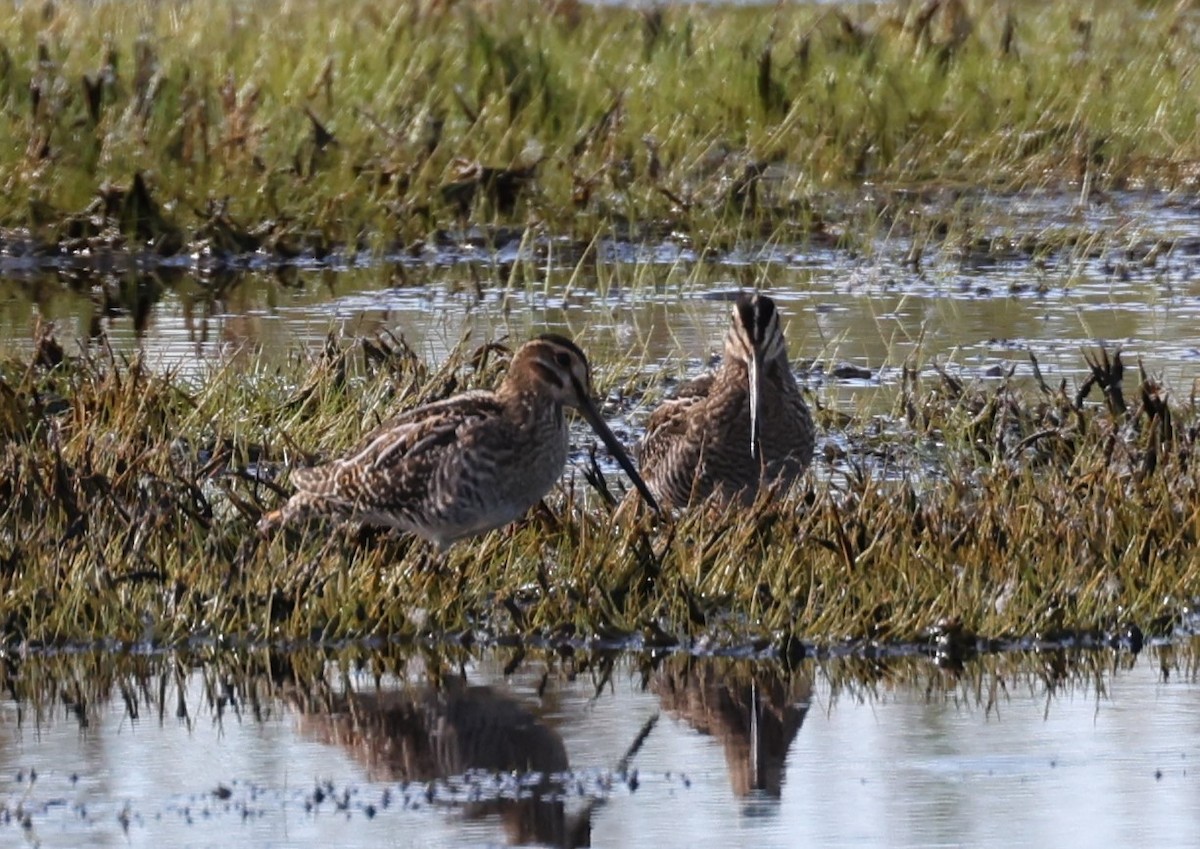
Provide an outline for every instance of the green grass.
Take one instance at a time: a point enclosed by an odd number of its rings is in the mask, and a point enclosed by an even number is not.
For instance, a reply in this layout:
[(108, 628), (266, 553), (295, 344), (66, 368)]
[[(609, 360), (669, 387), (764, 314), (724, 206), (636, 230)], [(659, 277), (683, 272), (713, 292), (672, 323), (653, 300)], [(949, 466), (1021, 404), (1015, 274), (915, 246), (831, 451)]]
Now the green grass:
[[(104, 352), (65, 359), (51, 337), (43, 336), (33, 356), (0, 365), (0, 631), (7, 644), (61, 644), (102, 638), (170, 646), (197, 639), (261, 642), (362, 638), (515, 637), (532, 641), (603, 638), (670, 646), (699, 637), (725, 644), (789, 645), (792, 639), (821, 643), (973, 638), (1119, 634), (1132, 625), (1151, 635), (1171, 632), (1200, 591), (1200, 565), (1194, 555), (1200, 523), (1196, 462), (1200, 418), (1193, 402), (1168, 404), (1166, 390), (1127, 371), (1128, 405), (1080, 396), (1075, 387), (964, 386), (950, 374), (926, 386), (909, 379), (896, 391), (888, 420), (823, 413), (818, 418), (850, 447), (845, 456), (823, 458), (806, 484), (740, 511), (695, 509), (672, 523), (618, 524), (580, 476), (568, 477), (549, 501), (551, 513), (458, 545), (442, 555), (408, 537), (314, 524), (261, 540), (254, 523), (286, 493), (286, 476), (265, 484), (254, 475), (341, 451), (383, 416), (475, 385), (493, 385), (504, 365), (495, 355), (481, 363), (466, 345), (444, 364), (428, 364), (390, 339), (334, 343), (316, 362), (300, 355), (273, 367), (216, 369), (196, 379), (157, 373)], [(653, 379), (605, 362), (598, 370), (607, 384), (654, 404)]]
[[(48, 249), (269, 252), (414, 246), (466, 224), (577, 240), (676, 233), (700, 254), (738, 244), (824, 240), (856, 251), (881, 236), (993, 250), (976, 228), (969, 190), (1193, 188), (1200, 156), (1191, 57), (1200, 18), (1185, 5), (944, 3), (930, 21), (896, 7), (673, 8), (652, 12), (568, 5), (374, 2), (352, 8), (326, 1), (5, 5), (0, 25), (0, 227), (4, 239)], [(286, 494), (286, 465), (336, 453), (389, 413), (497, 379), (500, 362), (474, 367), (468, 345), (443, 364), (427, 363), (393, 340), (334, 342), (317, 362), (299, 354), (187, 376), (158, 372), (100, 348), (66, 358), (47, 335), (34, 353), (0, 364), (0, 635), (9, 644), (61, 644), (104, 637), (176, 646), (194, 637), (252, 642), (461, 634), (678, 643), (700, 636), (732, 644), (987, 637), (1169, 631), (1200, 590), (1195, 406), (1149, 382), (1128, 389), (1130, 410), (1073, 397), (1075, 389), (906, 384), (885, 400), (886, 420), (828, 410), (821, 418), (850, 448), (801, 488), (741, 513), (698, 510), (669, 525), (618, 525), (578, 475), (550, 499), (551, 512), (437, 556), (411, 539), (315, 526), (260, 541), (253, 525)], [(599, 288), (687, 286), (703, 265), (597, 267), (570, 248), (563, 274)], [(1085, 256), (1137, 233), (1085, 233), (1079, 225), (1011, 239), (1029, 257), (1071, 248)], [(652, 380), (633, 362), (600, 362), (602, 378), (628, 398), (656, 401)], [(552, 274), (525, 261), (483, 270), (503, 286), (550, 287)]]
[[(1054, 186), (1081, 191), (1146, 186), (1193, 187), (1200, 162), (1197, 76), (1190, 71), (1200, 18), (1187, 4), (946, 2), (926, 21), (918, 4), (865, 6), (682, 7), (651, 11), (527, 2), (445, 4), (379, 0), (350, 9), (331, 1), (179, 3), (2, 4), (0, 37), (0, 229), (72, 250), (104, 245), (166, 252), (374, 248), (414, 242), (464, 222), (540, 227), (584, 240), (656, 227), (679, 228), (716, 247), (746, 235), (793, 240), (842, 233), (827, 193), (863, 185), (1020, 188)], [(909, 204), (899, 199), (874, 212), (892, 220)]]

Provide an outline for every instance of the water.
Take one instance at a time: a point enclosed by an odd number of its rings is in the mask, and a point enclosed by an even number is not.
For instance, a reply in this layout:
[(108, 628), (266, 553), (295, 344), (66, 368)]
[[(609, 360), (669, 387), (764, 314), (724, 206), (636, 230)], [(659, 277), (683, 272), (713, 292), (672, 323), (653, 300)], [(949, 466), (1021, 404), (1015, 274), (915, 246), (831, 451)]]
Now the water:
[[(1195, 713), (1196, 665), (1160, 646), (1140, 656), (1050, 653), (983, 658), (955, 675), (922, 658), (810, 661), (788, 676), (769, 662), (580, 655), (568, 657), (393, 655), (62, 655), (4, 659), (0, 708), (0, 846), (439, 846), (524, 844), (619, 846), (1031, 846), (1198, 843)], [(1084, 347), (1122, 345), (1129, 365), (1138, 358), (1182, 400), (1194, 391), (1200, 360), (1200, 217), (1170, 196), (1116, 196), (1080, 209), (1070, 197), (1032, 195), (989, 200), (987, 235), (1003, 244), (1068, 226), (1092, 235), (1100, 249), (1031, 256), (1017, 249), (929, 246), (915, 266), (911, 238), (887, 233), (849, 250), (816, 244), (744, 245), (713, 257), (671, 236), (647, 245), (604, 243), (597, 263), (579, 265), (571, 246), (548, 241), (526, 256), (511, 244), (492, 252), (464, 243), (409, 256), (304, 260), (280, 267), (261, 257), (237, 258), (238, 272), (217, 270), (203, 257), (129, 270), (124, 260), (43, 265), (0, 256), (0, 356), (29, 350), (34, 321), (49, 320), (68, 347), (104, 336), (115, 349), (188, 376), (227, 361), (256, 368), (325, 344), (326, 336), (402, 335), (420, 355), (437, 362), (468, 333), (473, 344), (554, 330), (575, 336), (599, 365), (656, 379), (699, 373), (720, 349), (731, 290), (761, 286), (777, 298), (801, 381), (827, 407), (892, 406), (902, 364), (912, 356), (931, 377), (933, 361), (972, 380), (1029, 379), (1033, 352), (1048, 380), (1082, 381)]]
[[(94, 265), (121, 266), (111, 260), (80, 269), (64, 261), (51, 269), (0, 257), (0, 352), (28, 348), (34, 315), (54, 322), (64, 340), (86, 340), (102, 334), (120, 351), (141, 350), (152, 362), (186, 371), (230, 358), (250, 362), (319, 347), (330, 333), (363, 337), (387, 331), (404, 337), (418, 353), (436, 362), (463, 338), (522, 340), (545, 329), (573, 334), (598, 362), (618, 355), (637, 370), (697, 373), (720, 349), (728, 308), (719, 298), (733, 289), (762, 287), (775, 296), (786, 316), (792, 358), (829, 367), (845, 362), (867, 370), (872, 377), (824, 380), (819, 369), (806, 382), (832, 402), (896, 383), (906, 358), (927, 366), (935, 360), (968, 377), (991, 381), (1013, 367), (1018, 377), (1030, 377), (1029, 353), (1037, 355), (1048, 380), (1080, 378), (1087, 370), (1079, 351), (1098, 344), (1122, 346), (1131, 364), (1138, 358), (1181, 396), (1191, 393), (1200, 363), (1200, 230), (1194, 211), (1168, 195), (1116, 196), (1080, 210), (1070, 197), (1033, 195), (983, 199), (963, 213), (988, 222), (989, 246), (940, 244), (925, 247), (919, 267), (907, 262), (913, 239), (885, 234), (852, 251), (819, 245), (745, 245), (706, 259), (685, 238), (668, 238), (645, 245), (606, 243), (599, 247), (599, 264), (579, 263), (576, 247), (549, 238), (522, 252), (519, 239), (490, 250), (470, 241), (382, 259), (339, 257), (272, 268), (263, 257), (237, 261), (250, 270), (215, 273), (204, 259), (183, 258), (152, 272), (100, 273)], [(1092, 250), (1061, 251), (1034, 257), (1008, 246), (1069, 227), (1090, 235)]]
[(0, 702), (0, 843), (54, 846), (340, 846), (583, 845), (624, 847), (829, 846), (996, 846), (1194, 845), (1200, 838), (1200, 737), (1191, 733), (1200, 689), (1193, 664), (1168, 649), (1151, 649), (1138, 659), (1106, 653), (990, 657), (971, 662), (960, 674), (941, 670), (925, 659), (807, 661), (789, 674), (773, 663), (722, 659), (589, 656), (525, 658), (494, 652), (448, 660), (358, 656), (355, 668), (393, 669), (379, 678), (312, 655), (295, 664), (285, 655), (195, 658), (165, 656), (122, 659), (120, 672), (103, 655), (9, 661), (16, 692)]

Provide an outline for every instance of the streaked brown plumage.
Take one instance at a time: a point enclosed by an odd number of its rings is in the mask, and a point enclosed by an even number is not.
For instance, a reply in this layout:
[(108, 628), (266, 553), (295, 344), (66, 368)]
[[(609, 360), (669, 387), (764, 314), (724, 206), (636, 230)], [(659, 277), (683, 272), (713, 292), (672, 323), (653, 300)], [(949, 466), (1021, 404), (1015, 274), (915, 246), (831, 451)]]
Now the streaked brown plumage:
[(639, 451), (639, 461), (649, 489), (664, 507), (684, 507), (715, 495), (725, 501), (735, 496), (747, 502), (754, 498), (761, 483), (789, 482), (800, 476), (813, 459), (814, 425), (788, 362), (786, 346), (773, 300), (762, 294), (743, 294), (737, 299), (725, 340), (724, 359), (719, 371), (683, 386), (676, 398), (665, 402), (651, 415)]
[[(370, 780), (378, 782), (458, 782), (479, 791), (479, 797), (454, 808), (456, 816), (472, 819), (497, 814), (511, 844), (565, 847), (587, 846), (596, 804), (566, 807), (562, 782), (571, 767), (561, 734), (502, 687), (471, 685), (458, 676), (447, 676), (435, 689), (417, 686), (356, 688), (329, 687), (323, 679), (307, 687), (287, 688), (303, 735), (340, 748), (365, 767)], [(492, 784), (493, 776), (520, 783), (520, 796), (502, 793), (505, 784)]]
[(584, 353), (567, 338), (549, 333), (524, 344), (515, 354), (507, 374), (496, 392), (477, 390), (406, 412), (380, 427), (344, 457), (316, 467), (293, 470), (291, 479), (297, 490), (284, 507), (265, 517), (259, 526), (265, 531), (304, 514), (333, 514), (370, 524), (398, 527), (444, 547), (455, 541), (499, 527), (521, 517), (548, 492), (563, 472), (568, 453), (568, 430), (563, 407), (574, 407), (583, 415), (655, 510), (657, 505), (626, 453), (599, 415), (591, 397), (590, 369)]

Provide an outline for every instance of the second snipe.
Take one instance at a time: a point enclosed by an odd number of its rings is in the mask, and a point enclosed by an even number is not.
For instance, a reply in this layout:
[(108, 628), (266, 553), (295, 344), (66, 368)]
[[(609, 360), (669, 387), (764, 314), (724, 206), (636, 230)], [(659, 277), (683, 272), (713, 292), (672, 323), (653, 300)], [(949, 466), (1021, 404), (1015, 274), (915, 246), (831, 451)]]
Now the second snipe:
[(648, 488), (664, 507), (682, 508), (713, 496), (725, 500), (752, 501), (761, 485), (777, 482), (787, 484), (801, 475), (813, 459), (814, 423), (792, 372), (774, 300), (762, 294), (742, 294), (735, 303), (724, 344), (724, 360), (718, 371), (684, 385), (675, 399), (666, 401), (651, 414), (638, 455)]

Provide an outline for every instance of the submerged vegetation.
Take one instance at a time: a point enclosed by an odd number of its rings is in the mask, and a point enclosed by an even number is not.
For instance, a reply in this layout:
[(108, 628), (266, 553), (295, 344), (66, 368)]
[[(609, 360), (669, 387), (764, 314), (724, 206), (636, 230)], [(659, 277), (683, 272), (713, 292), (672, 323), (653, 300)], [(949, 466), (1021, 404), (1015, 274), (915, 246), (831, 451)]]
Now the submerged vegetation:
[[(1069, 187), (1085, 200), (1094, 192), (1134, 187), (1191, 188), (1200, 174), (1197, 76), (1192, 71), (1200, 17), (1190, 4), (929, 2), (831, 6), (612, 8), (566, 0), (493, 4), (377, 0), (348, 8), (337, 2), (6, 3), (0, 30), (0, 227), (9, 253), (91, 252), (100, 248), (159, 253), (318, 255), (337, 249), (414, 247), (466, 224), (531, 228), (580, 240), (670, 228), (719, 247), (748, 233), (765, 239), (847, 239), (845, 207), (831, 204), (829, 191), (863, 186), (1009, 190)], [(913, 224), (918, 194), (882, 194), (863, 214), (891, 226), (924, 226), (930, 239), (953, 236), (959, 219)]]
[[(347, 646), (331, 649), (229, 651), (8, 653), (0, 664), (0, 690), (12, 700), (6, 721), (19, 756), (0, 789), (1, 826), (31, 834), (163, 834), (176, 824), (197, 830), (250, 821), (259, 833), (286, 817), (290, 841), (319, 819), (344, 833), (361, 833), (367, 820), (384, 829), (429, 829), (437, 816), (503, 829), (505, 845), (588, 846), (612, 823), (603, 810), (668, 788), (688, 803), (712, 790), (783, 807), (786, 787), (831, 770), (795, 752), (834, 715), (880, 710), (880, 747), (897, 735), (885, 719), (898, 709), (953, 720), (936, 741), (944, 748), (965, 735), (977, 738), (1001, 724), (1037, 727), (1036, 714), (1058, 725), (1060, 746), (1079, 723), (1094, 735), (1127, 706), (1131, 683), (1173, 705), (1196, 675), (1195, 648), (1151, 647), (1139, 663), (1135, 656), (1069, 649), (979, 657), (951, 671), (911, 656), (811, 659), (794, 664), (743, 658), (513, 648), (482, 651), (456, 646)], [(263, 737), (289, 757), (171, 774), (181, 752), (207, 767), (214, 751), (240, 750), (250, 736)], [(124, 796), (96, 778), (127, 779), (131, 753), (152, 747), (171, 756), (152, 762), (154, 788)], [(71, 744), (101, 750), (74, 771)], [(1024, 756), (1045, 774), (1057, 761), (1040, 752)], [(95, 743), (116, 736), (126, 743), (114, 756)], [(910, 752), (894, 746), (886, 752), (887, 769)], [(723, 753), (721, 760), (704, 762), (692, 752)], [(1184, 752), (1173, 774), (1184, 773), (1189, 754)]]
[[(159, 373), (105, 351), (70, 357), (45, 333), (31, 356), (0, 365), (0, 630), (10, 646), (100, 640), (176, 646), (193, 640), (274, 643), (302, 640), (459, 638), (531, 645), (743, 646), (795, 654), (818, 644), (923, 640), (950, 658), (1012, 640), (1077, 638), (1130, 643), (1192, 625), (1192, 601), (1200, 591), (1200, 499), (1196, 463), (1200, 418), (1194, 398), (1182, 407), (1145, 374), (1131, 380), (1119, 354), (1089, 353), (1090, 377), (1080, 385), (967, 384), (944, 368), (909, 369), (889, 417), (820, 415), (831, 437), (808, 482), (785, 493), (769, 493), (747, 511), (694, 510), (674, 522), (615, 522), (595, 455), (577, 455), (580, 470), (523, 522), (440, 552), (408, 536), (318, 524), (263, 540), (254, 524), (286, 494), (285, 466), (342, 450), (383, 415), (494, 380), (506, 357), (496, 346), (461, 350), (435, 369), (393, 338), (333, 342), (315, 363), (299, 357), (270, 371), (217, 368), (200, 380)], [(643, 378), (609, 364), (600, 374), (602, 398), (618, 379), (640, 409), (658, 400)]]
[[(372, 648), (350, 645), (335, 648), (264, 649), (242, 652), (206, 649), (161, 653), (72, 652), (8, 656), (0, 667), (0, 690), (28, 707), (27, 722), (52, 723), (63, 707), (83, 728), (99, 724), (119, 693), (126, 719), (203, 718), (220, 722), (231, 712), (263, 723), (288, 711), (333, 714), (348, 694), (376, 692), (419, 697), (422, 690), (452, 689), (470, 663), (484, 680), (497, 673), (521, 683), (533, 678), (539, 696), (583, 679), (599, 695), (615, 681), (630, 678), (660, 695), (664, 707), (691, 720), (700, 710), (721, 710), (710, 700), (693, 699), (689, 714), (686, 695), (707, 685), (735, 693), (757, 687), (765, 691), (805, 691), (805, 698), (791, 700), (803, 710), (815, 692), (830, 706), (840, 699), (871, 702), (885, 693), (907, 688), (932, 700), (954, 701), (960, 708), (991, 711), (1026, 692), (1043, 699), (1104, 692), (1115, 672), (1133, 663), (1128, 657), (1117, 664), (1100, 652), (1081, 650), (983, 655), (959, 669), (945, 670), (914, 656), (811, 659), (793, 667), (760, 659), (705, 657), (591, 650), (572, 653), (524, 648), (488, 650), (458, 646), (387, 646)], [(1151, 648), (1157, 666), (1173, 678), (1193, 679), (1198, 668), (1194, 645)], [(363, 724), (371, 722), (371, 711), (361, 711)], [(481, 731), (501, 733), (489, 722)], [(201, 680), (196, 688), (188, 678)]]

